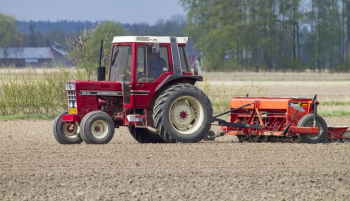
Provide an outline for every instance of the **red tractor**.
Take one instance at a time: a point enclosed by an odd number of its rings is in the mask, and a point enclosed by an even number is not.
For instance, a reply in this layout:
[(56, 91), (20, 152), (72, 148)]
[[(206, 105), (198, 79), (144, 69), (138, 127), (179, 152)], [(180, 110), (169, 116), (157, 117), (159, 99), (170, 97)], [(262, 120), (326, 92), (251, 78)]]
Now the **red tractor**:
[(108, 81), (105, 81), (105, 67), (99, 66), (97, 72), (98, 81), (70, 81), (66, 83), (66, 89), (68, 112), (64, 112), (58, 115), (54, 122), (53, 131), (55, 139), (62, 144), (72, 144), (84, 142), (91, 144), (100, 144), (107, 143), (112, 139), (115, 129), (121, 126), (127, 126), (132, 136), (140, 143), (159, 143), (163, 142), (174, 143), (180, 142), (185, 143), (199, 142), (207, 134), (210, 129), (213, 117), (213, 113), (210, 101), (206, 95), (194, 85), (197, 81), (203, 81), (202, 76), (198, 75), (196, 68), (192, 74), (189, 64), (185, 47), (188, 37), (121, 36), (113, 38)]

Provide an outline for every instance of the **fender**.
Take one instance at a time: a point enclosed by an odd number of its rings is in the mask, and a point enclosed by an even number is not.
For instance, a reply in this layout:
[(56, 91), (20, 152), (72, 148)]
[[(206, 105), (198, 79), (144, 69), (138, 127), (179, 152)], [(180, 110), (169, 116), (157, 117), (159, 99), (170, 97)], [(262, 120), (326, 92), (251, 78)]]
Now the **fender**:
[(169, 76), (160, 83), (157, 87), (155, 91), (157, 92), (158, 91), (165, 85), (170, 82), (176, 79), (191, 79), (195, 82), (193, 83), (194, 85), (196, 81), (203, 81), (203, 77), (201, 76), (193, 76), (187, 75), (189, 76), (183, 75), (171, 75)]
[(170, 85), (178, 83), (188, 83), (193, 85), (197, 82), (195, 81), (203, 81), (203, 77), (201, 76), (182, 75), (180, 76), (174, 75), (170, 75), (160, 83), (156, 89), (151, 99), (147, 108), (149, 110), (153, 111), (154, 104), (156, 100), (163, 91)]

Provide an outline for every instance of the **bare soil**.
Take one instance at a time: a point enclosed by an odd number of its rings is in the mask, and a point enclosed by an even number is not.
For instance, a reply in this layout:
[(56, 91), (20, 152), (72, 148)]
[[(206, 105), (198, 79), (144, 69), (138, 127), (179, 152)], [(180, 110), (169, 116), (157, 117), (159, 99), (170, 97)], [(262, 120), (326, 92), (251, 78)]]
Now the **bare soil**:
[[(138, 144), (131, 136), (125, 128), (116, 129), (115, 136), (109, 144), (103, 145), (88, 145), (83, 143), (79, 145), (59, 145), (52, 136), (52, 121), (0, 121), (0, 200), (350, 200), (350, 144), (318, 144), (314, 145), (293, 143), (238, 143), (235, 137), (231, 136), (222, 137), (213, 142), (203, 142), (195, 144)], [(329, 125), (350, 125), (350, 117), (345, 118), (325, 118)]]

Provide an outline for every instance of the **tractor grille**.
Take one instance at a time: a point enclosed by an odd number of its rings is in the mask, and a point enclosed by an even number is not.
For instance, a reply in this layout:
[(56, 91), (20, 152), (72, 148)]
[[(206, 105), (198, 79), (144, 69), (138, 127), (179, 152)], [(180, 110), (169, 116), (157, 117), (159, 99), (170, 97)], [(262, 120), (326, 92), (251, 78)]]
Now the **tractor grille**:
[(67, 91), (68, 103), (69, 108), (76, 108), (76, 92), (74, 91)]
[(76, 100), (76, 92), (74, 91), (68, 91), (67, 90), (68, 100)]

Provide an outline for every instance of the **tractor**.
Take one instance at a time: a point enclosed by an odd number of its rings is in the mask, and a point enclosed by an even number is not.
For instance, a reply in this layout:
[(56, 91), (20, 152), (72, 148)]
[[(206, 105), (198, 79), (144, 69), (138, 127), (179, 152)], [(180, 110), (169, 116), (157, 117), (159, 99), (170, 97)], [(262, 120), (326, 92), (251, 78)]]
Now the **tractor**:
[(58, 115), (54, 121), (53, 130), (54, 137), (60, 144), (75, 144), (83, 142), (90, 144), (101, 144), (108, 143), (113, 137), (116, 128), (127, 126), (130, 133), (135, 140), (141, 143), (193, 143), (202, 140), (210, 130), (213, 117), (213, 112), (210, 100), (201, 90), (193, 85), (198, 81), (202, 81), (203, 77), (198, 74), (198, 69), (191, 70), (189, 63), (185, 46), (189, 39), (188, 37), (125, 36), (119, 36), (113, 38), (108, 78), (105, 80), (105, 67), (101, 67), (102, 47), (103, 41), (101, 41), (100, 63), (97, 69), (97, 81), (70, 81), (66, 83), (66, 91), (68, 111)]

